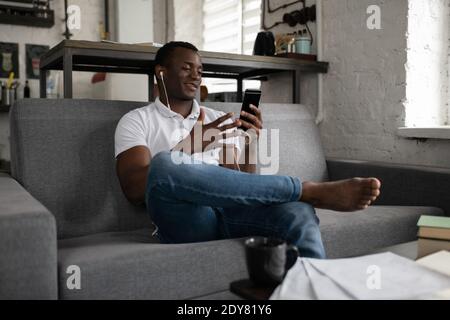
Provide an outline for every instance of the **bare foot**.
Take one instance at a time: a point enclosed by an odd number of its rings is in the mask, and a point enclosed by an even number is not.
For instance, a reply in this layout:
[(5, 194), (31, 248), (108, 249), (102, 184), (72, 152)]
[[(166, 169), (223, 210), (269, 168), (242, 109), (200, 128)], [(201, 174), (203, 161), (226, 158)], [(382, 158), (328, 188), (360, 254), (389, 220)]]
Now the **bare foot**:
[(328, 209), (339, 211), (351, 211), (364, 210), (379, 196), (381, 184), (379, 180), (375, 178), (352, 178), (352, 179), (321, 183), (305, 182), (302, 185), (302, 193), (300, 201), (309, 203), (317, 208)]

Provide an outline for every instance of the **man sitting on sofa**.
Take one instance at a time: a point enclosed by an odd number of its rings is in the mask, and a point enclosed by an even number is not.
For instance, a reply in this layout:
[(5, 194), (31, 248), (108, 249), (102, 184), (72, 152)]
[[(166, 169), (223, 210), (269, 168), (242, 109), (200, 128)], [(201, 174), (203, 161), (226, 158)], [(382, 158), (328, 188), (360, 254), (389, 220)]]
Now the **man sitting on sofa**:
[[(297, 246), (301, 255), (305, 257), (325, 258), (318, 220), (313, 207), (344, 211), (354, 211), (366, 209), (380, 194), (380, 181), (375, 178), (356, 178), (334, 182), (319, 183), (307, 181), (303, 182), (297, 177), (255, 174), (256, 166), (250, 159), (249, 144), (242, 144), (239, 137), (228, 138), (222, 134), (240, 127), (248, 129), (256, 140), (263, 124), (261, 111), (252, 105), (253, 114), (242, 114), (240, 118), (232, 120), (233, 114), (227, 114), (204, 107), (199, 107), (195, 97), (202, 80), (202, 63), (197, 49), (191, 44), (183, 42), (170, 42), (158, 50), (155, 60), (155, 69), (160, 95), (155, 101), (147, 106), (133, 110), (122, 117), (118, 124), (115, 135), (116, 167), (122, 190), (129, 201), (136, 204), (145, 203), (148, 212), (157, 228), (156, 234), (162, 243), (195, 242), (260, 235), (281, 238)], [(212, 130), (223, 133), (215, 139), (198, 133)], [(244, 154), (244, 161), (239, 165), (240, 153)], [(174, 132), (186, 133), (174, 138)], [(217, 142), (212, 148), (210, 142)]]

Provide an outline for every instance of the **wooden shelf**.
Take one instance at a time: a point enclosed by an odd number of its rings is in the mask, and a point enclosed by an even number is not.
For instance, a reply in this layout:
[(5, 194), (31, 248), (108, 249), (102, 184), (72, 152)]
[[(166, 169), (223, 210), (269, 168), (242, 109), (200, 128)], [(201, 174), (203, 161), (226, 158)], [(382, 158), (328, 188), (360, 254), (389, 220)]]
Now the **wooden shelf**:
[(294, 59), (309, 61), (317, 61), (317, 55), (308, 54), (292, 53), (282, 53), (275, 56), (280, 57), (282, 57)]

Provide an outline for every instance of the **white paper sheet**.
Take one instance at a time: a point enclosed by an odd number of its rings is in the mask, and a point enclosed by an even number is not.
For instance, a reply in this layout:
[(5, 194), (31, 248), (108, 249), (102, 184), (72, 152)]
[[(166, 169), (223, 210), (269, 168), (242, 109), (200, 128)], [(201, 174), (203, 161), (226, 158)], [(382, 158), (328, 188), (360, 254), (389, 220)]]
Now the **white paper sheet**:
[(285, 278), (282, 283), (275, 290), (269, 299), (270, 300), (295, 300), (299, 299), (304, 300), (313, 300), (317, 299), (311, 287), (311, 283), (308, 277), (303, 263), (303, 259), (298, 259), (296, 263), (288, 272)]
[(303, 260), (306, 271), (311, 283), (315, 296), (320, 300), (346, 300), (355, 299), (356, 297), (345, 291), (345, 289), (335, 282), (325, 274), (321, 272), (312, 265), (309, 260)]
[(270, 299), (422, 299), (433, 296), (436, 292), (450, 288), (450, 277), (446, 276), (423, 267), (410, 260), (388, 252), (354, 258), (327, 260), (300, 258), (286, 276), (283, 282), (275, 291)]

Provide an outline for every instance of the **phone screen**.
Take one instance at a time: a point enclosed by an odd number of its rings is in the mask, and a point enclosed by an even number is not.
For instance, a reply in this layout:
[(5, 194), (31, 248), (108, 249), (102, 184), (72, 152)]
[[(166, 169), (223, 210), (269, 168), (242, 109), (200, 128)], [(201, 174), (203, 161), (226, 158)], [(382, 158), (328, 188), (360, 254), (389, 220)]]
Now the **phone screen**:
[[(260, 98), (261, 96), (261, 91), (259, 90), (253, 90), (247, 89), (244, 94), (244, 96), (241, 111), (244, 111), (249, 113), (254, 114), (253, 110), (250, 109), (250, 104), (255, 105), (253, 106), (259, 107)], [(245, 120), (247, 120), (245, 116), (239, 116)], [(247, 130), (247, 128), (243, 127), (240, 128), (245, 131)]]

